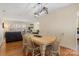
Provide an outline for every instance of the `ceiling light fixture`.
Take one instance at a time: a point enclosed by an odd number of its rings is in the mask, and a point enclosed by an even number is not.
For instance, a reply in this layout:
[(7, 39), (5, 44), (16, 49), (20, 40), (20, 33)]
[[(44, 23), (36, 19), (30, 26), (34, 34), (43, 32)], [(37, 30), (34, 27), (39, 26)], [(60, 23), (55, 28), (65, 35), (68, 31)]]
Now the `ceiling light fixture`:
[(41, 15), (45, 15), (48, 14), (48, 8), (42, 3), (38, 3), (36, 4), (37, 6), (36, 5), (37, 11), (34, 12), (34, 16), (37, 17)]

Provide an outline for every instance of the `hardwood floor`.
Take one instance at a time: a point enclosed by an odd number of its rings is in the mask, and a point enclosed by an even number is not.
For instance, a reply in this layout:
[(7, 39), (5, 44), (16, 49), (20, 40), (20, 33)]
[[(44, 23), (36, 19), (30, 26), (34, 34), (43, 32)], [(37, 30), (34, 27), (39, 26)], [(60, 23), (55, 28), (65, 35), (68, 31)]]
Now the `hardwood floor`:
[(24, 55), (23, 52), (22, 45), (22, 41), (17, 41), (19, 42), (15, 42), (7, 43), (6, 46), (6, 56), (23, 56)]
[(61, 56), (79, 56), (79, 51), (72, 50), (64, 47), (61, 47), (61, 51), (60, 49), (61, 53)]
[(4, 56), (5, 54), (5, 46), (4, 42), (5, 44), (5, 40), (0, 47), (0, 56)]
[[(7, 43), (6, 46), (6, 54), (4, 55), (9, 56), (24, 56), (25, 55), (23, 51), (22, 45), (22, 41), (18, 41), (18, 42)], [(67, 48), (61, 47), (61, 56), (79, 56), (79, 52), (77, 51), (72, 50)]]

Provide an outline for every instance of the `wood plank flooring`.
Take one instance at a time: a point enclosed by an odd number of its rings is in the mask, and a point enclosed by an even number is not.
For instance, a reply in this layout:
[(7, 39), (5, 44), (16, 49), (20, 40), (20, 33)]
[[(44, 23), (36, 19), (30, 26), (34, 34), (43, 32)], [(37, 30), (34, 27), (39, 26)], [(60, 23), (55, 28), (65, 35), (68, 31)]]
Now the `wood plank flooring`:
[[(18, 42), (7, 43), (6, 46), (6, 54), (4, 55), (9, 56), (24, 56), (25, 55), (23, 51), (22, 45), (22, 41), (18, 41)], [(61, 47), (61, 56), (79, 56), (79, 52), (77, 51), (72, 50), (67, 48)]]
[(7, 43), (6, 46), (6, 56), (23, 56), (24, 55), (23, 52), (22, 45), (22, 41), (17, 41), (19, 42), (15, 42)]

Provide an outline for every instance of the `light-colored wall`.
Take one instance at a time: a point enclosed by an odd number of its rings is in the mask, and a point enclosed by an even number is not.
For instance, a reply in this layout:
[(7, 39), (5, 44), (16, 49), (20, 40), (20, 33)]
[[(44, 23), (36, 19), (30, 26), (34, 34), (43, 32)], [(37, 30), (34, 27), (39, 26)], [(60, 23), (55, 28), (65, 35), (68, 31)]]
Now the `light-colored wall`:
[(57, 11), (50, 12), (52, 13), (47, 15), (43, 17), (42, 16), (39, 20), (40, 24), (40, 30), (41, 34), (47, 34), (58, 35), (62, 35), (60, 34), (64, 33), (64, 37), (63, 35), (61, 45), (68, 48), (74, 49), (78, 48), (76, 46), (76, 17), (77, 15), (76, 14), (79, 10), (79, 4), (74, 4), (69, 6), (68, 6), (55, 10)]
[(0, 17), (0, 47), (3, 41), (3, 34), (4, 32), (2, 26), (2, 19)]

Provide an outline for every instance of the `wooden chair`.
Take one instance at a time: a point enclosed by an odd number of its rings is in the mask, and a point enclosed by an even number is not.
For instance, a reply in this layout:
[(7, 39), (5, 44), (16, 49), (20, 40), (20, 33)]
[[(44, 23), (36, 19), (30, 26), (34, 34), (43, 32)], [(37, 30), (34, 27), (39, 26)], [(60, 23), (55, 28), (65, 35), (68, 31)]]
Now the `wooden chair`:
[(55, 42), (52, 44), (47, 46), (47, 50), (49, 51), (49, 55), (54, 56), (59, 56), (60, 54), (60, 45), (62, 38), (63, 34), (62, 34), (58, 36), (54, 35), (57, 37)]
[(23, 48), (25, 51), (27, 56), (28, 53), (32, 53), (32, 56), (39, 56), (41, 54), (40, 51), (40, 47), (35, 45), (36, 44), (29, 40), (30, 39), (31, 39), (29, 35), (28, 35), (26, 39), (24, 39), (23, 44)]

